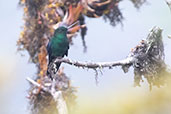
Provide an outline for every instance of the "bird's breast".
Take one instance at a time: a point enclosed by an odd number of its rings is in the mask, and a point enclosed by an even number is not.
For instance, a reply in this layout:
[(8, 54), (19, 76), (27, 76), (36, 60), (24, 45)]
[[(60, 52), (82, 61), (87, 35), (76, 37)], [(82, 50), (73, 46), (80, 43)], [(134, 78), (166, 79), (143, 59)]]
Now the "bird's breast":
[(68, 39), (66, 38), (62, 38), (64, 39), (56, 39), (52, 42), (51, 47), (52, 52), (52, 56), (64, 56), (64, 55), (68, 49), (69, 43)]

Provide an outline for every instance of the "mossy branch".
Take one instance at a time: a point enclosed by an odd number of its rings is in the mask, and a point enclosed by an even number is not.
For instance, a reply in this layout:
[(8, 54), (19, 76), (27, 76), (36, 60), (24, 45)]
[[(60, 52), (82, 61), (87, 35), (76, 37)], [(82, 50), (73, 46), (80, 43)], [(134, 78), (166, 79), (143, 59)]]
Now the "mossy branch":
[(66, 102), (65, 101), (62, 94), (62, 91), (58, 90), (58, 92), (55, 87), (55, 80), (53, 80), (51, 84), (51, 88), (48, 88), (38, 83), (31, 79), (31, 78), (28, 77), (26, 78), (27, 80), (28, 81), (35, 86), (42, 89), (43, 91), (47, 92), (52, 95), (52, 98), (53, 96), (55, 103), (56, 101), (56, 107), (58, 111), (58, 114), (68, 114)]
[(134, 76), (135, 86), (140, 86), (140, 82), (142, 79), (142, 77), (146, 78), (150, 86), (150, 90), (153, 84), (154, 85), (159, 87), (164, 84), (164, 80), (165, 76), (161, 76), (161, 74), (165, 73), (167, 68), (167, 67), (164, 61), (164, 47), (162, 39), (162, 29), (158, 27), (153, 27), (150, 31), (146, 39), (142, 40), (136, 47), (132, 49), (130, 53), (127, 57), (126, 59), (118, 61), (110, 62), (84, 62), (68, 59), (70, 58), (64, 58), (60, 59), (58, 58), (50, 65), (48, 70), (49, 70), (54, 73), (55, 70), (51, 69), (56, 67), (52, 66), (55, 65), (56, 62), (61, 62), (78, 67), (92, 69), (96, 71), (96, 75), (98, 74), (97, 71), (97, 69), (108, 68), (112, 68), (117, 66), (121, 66), (125, 73), (127, 73), (129, 68), (132, 66), (134, 69)]
[(129, 57), (123, 60), (111, 62), (84, 62), (68, 59), (70, 58), (64, 58), (58, 59), (58, 58), (53, 62), (57, 63), (55, 62), (61, 62), (72, 65), (78, 67), (92, 69), (94, 69), (101, 68), (99, 69), (104, 68), (110, 68), (114, 67), (119, 66), (129, 65), (133, 63), (134, 59), (133, 57)]

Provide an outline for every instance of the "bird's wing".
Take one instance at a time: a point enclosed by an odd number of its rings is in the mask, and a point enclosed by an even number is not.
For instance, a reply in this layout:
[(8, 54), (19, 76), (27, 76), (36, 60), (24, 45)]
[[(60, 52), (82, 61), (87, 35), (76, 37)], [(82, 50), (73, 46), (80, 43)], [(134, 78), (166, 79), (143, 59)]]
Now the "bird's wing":
[(65, 54), (67, 57), (68, 55), (69, 45), (68, 43), (68, 48)]
[(49, 40), (46, 50), (47, 48), (47, 51), (49, 54), (51, 42)]
[(48, 56), (49, 60), (49, 64), (50, 63), (52, 59), (51, 56), (52, 52), (51, 47), (51, 41), (49, 41), (49, 42), (46, 49), (47, 49)]

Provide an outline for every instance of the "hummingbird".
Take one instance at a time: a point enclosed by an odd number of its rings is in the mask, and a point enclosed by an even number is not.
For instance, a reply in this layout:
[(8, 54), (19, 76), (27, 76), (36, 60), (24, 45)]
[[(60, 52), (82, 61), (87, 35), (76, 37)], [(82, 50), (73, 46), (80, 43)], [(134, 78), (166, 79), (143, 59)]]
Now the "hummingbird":
[[(64, 26), (62, 26), (58, 28), (55, 31), (53, 36), (50, 40), (47, 46), (47, 50), (49, 59), (49, 66), (50, 64), (50, 63), (54, 61), (54, 59), (59, 58), (63, 58), (65, 55), (68, 56), (69, 42), (68, 37), (67, 39), (67, 34), (68, 28)], [(56, 64), (56, 68), (58, 72), (59, 66), (60, 68), (61, 63), (57, 62)]]
[[(48, 68), (50, 64), (57, 58), (63, 58), (64, 56), (68, 56), (69, 44), (69, 37), (68, 39), (67, 35), (70, 31), (70, 28), (72, 31), (72, 27), (76, 25), (77, 23), (78, 25), (78, 21), (72, 24), (73, 25), (68, 26), (64, 24), (59, 25), (59, 27), (55, 30), (54, 34), (50, 40), (47, 46), (47, 50), (49, 61)], [(56, 67), (57, 72), (58, 71), (61, 64), (61, 62), (57, 62), (55, 63)], [(49, 75), (50, 74), (48, 70), (47, 71), (47, 75)], [(51, 75), (50, 78), (52, 79)]]
[[(53, 26), (55, 30), (53, 35), (50, 39), (47, 46), (47, 50), (49, 61), (48, 67), (47, 74), (52, 80), (54, 78), (48, 74), (50, 74), (49, 69), (49, 68), (52, 62), (53, 63), (56, 58), (63, 58), (64, 56), (68, 56), (68, 54), (70, 38), (69, 36), (72, 36), (69, 34), (72, 34), (76, 32), (80, 29), (81, 26), (77, 20), (78, 17), (82, 9), (82, 6), (79, 5), (75, 8), (74, 9), (71, 5), (69, 8), (69, 9), (68, 13), (67, 11), (64, 17), (62, 22), (60, 22)], [(58, 71), (61, 64), (61, 62), (57, 62), (55, 63), (56, 71), (54, 72)]]

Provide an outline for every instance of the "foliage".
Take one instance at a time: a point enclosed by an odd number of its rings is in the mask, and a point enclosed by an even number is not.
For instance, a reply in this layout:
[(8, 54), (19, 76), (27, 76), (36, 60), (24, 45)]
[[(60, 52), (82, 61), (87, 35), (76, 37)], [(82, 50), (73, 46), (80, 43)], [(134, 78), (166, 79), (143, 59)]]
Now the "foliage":
[[(142, 40), (139, 45), (138, 45), (133, 49), (132, 50), (128, 57), (132, 57), (134, 58), (134, 62), (131, 64), (127, 66), (123, 66), (123, 69), (126, 69), (130, 67), (132, 65), (134, 69), (134, 76), (135, 86), (140, 86), (140, 81), (143, 81), (143, 77), (147, 80), (150, 86), (150, 90), (152, 89), (152, 85), (159, 87), (162, 85), (166, 84), (166, 82), (170, 73), (167, 69), (167, 65), (165, 64), (164, 57), (165, 57), (164, 52), (164, 47), (162, 39), (162, 29), (158, 28), (159, 27), (154, 27), (150, 32), (148, 36), (145, 40)], [(126, 70), (126, 71), (127, 72), (129, 70)]]
[(132, 3), (133, 1), (133, 3), (136, 8), (140, 8), (143, 4), (147, 2), (147, 0), (131, 0)]

